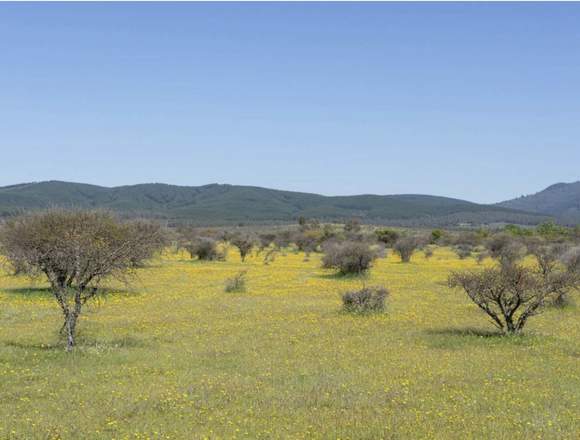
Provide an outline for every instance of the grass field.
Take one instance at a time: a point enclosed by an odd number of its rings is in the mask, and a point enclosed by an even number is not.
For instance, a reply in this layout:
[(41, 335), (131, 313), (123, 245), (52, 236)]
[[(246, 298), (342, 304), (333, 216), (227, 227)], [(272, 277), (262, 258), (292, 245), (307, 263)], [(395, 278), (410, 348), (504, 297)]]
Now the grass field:
[[(140, 270), (130, 288), (111, 284), (106, 296), (87, 307), (79, 323), (79, 345), (73, 354), (66, 354), (57, 334), (62, 321), (59, 309), (43, 283), (4, 274), (0, 275), (0, 439), (122, 439), (126, 438), (231, 439), (317, 439), (580, 439), (580, 308), (552, 309), (530, 321), (522, 337), (498, 337), (484, 315), (460, 292), (448, 290), (445, 284), (448, 270), (477, 266), (472, 258), (461, 262), (448, 250), (438, 249), (429, 261), (418, 253), (410, 264), (401, 264), (394, 255), (378, 261), (367, 278), (340, 278), (320, 268), (320, 257), (289, 253), (266, 266), (255, 256), (242, 263), (232, 249), (227, 262), (201, 262), (188, 260), (184, 255), (169, 254)], [(350, 287), (360, 287), (362, 283), (387, 285), (391, 292), (385, 315), (353, 316), (342, 313), (339, 293)], [(224, 281), (242, 269), (248, 269), (246, 293), (224, 293)]]

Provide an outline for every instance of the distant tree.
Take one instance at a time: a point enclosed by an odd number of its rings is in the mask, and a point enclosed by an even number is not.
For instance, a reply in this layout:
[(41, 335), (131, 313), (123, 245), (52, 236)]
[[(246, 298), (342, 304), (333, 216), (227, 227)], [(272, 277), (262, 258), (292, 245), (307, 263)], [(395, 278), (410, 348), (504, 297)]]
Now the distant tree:
[(539, 235), (545, 238), (552, 239), (563, 236), (568, 236), (569, 232), (568, 228), (558, 225), (553, 221), (544, 222), (537, 226), (536, 230)]
[(312, 252), (315, 252), (320, 242), (322, 234), (317, 230), (306, 230), (304, 231), (300, 231), (296, 233), (293, 240), (295, 244), (299, 251), (304, 252), (308, 255)]
[(472, 255), (473, 249), (473, 247), (469, 245), (464, 244), (460, 244), (454, 247), (454, 249), (458, 257), (463, 260), (464, 259), (468, 258)]
[(378, 256), (376, 251), (372, 249), (368, 244), (360, 242), (344, 242), (340, 243), (326, 243), (324, 250), (324, 255), (322, 261), (323, 268), (332, 268), (336, 269), (342, 274), (361, 274), (369, 270), (373, 262)]
[(532, 236), (533, 234), (533, 230), (529, 228), (523, 228), (523, 227), (511, 224), (509, 224), (504, 227), (504, 231), (512, 235), (522, 237)]
[(391, 248), (400, 237), (400, 235), (397, 231), (390, 229), (377, 229), (375, 233), (377, 240), (382, 243)]
[(394, 252), (399, 255), (403, 263), (409, 263), (412, 256), (415, 251), (421, 247), (422, 243), (421, 238), (414, 236), (403, 236), (396, 241), (393, 248)]
[(102, 281), (108, 277), (122, 275), (134, 269), (166, 244), (165, 237), (159, 225), (142, 222), (123, 223), (110, 213), (97, 211), (82, 211), (50, 210), (9, 220), (0, 231), (0, 245), (5, 256), (14, 266), (22, 268), (30, 275), (42, 273), (46, 276), (50, 284), (52, 293), (61, 308), (64, 318), (63, 329), (67, 338), (67, 351), (71, 351), (75, 344), (77, 321), (86, 302), (97, 295)]
[(430, 242), (431, 244), (435, 244), (439, 242), (444, 235), (444, 231), (440, 229), (435, 229), (431, 231)]
[(218, 243), (214, 238), (201, 236), (192, 238), (190, 242), (187, 243), (183, 246), (192, 258), (196, 257), (200, 260), (210, 261), (221, 260), (225, 260), (225, 254), (218, 249)]
[(541, 241), (537, 241), (529, 241), (527, 245), (528, 253), (535, 258), (540, 272), (543, 276), (547, 276), (553, 272), (557, 267), (561, 260), (561, 257), (565, 254), (568, 249), (568, 246), (561, 244), (552, 244)]
[(242, 262), (244, 262), (247, 256), (252, 250), (256, 243), (255, 238), (248, 234), (239, 233), (231, 238), (230, 243), (238, 249)]
[(521, 243), (509, 235), (505, 234), (496, 234), (486, 241), (485, 246), (490, 257), (500, 262), (501, 265), (507, 266), (515, 263), (524, 256), (526, 248)]
[(347, 221), (344, 226), (344, 231), (348, 233), (359, 233), (361, 230), (361, 222), (358, 218), (354, 218)]

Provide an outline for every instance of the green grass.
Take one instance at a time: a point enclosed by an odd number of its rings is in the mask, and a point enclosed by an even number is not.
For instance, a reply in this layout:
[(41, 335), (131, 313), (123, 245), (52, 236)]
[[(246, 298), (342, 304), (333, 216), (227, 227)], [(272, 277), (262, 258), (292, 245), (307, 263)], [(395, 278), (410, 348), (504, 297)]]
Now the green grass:
[[(256, 257), (242, 264), (233, 250), (227, 262), (196, 262), (179, 255), (169, 255), (142, 270), (129, 288), (112, 284), (104, 297), (87, 308), (79, 323), (79, 347), (68, 355), (57, 334), (61, 321), (57, 305), (41, 283), (32, 284), (25, 278), (0, 275), (0, 439), (236, 438), (261, 439), (293, 438), (354, 439), (577, 439), (580, 431), (580, 313), (578, 308), (552, 309), (530, 321), (521, 337), (499, 337), (484, 317), (462, 293), (446, 289), (445, 282), (448, 270), (476, 266), (472, 259), (458, 261), (450, 251), (438, 249), (429, 261), (419, 254), (407, 265), (392, 257), (378, 261), (366, 279), (336, 277), (321, 268), (317, 254), (305, 263), (303, 255), (280, 256), (267, 267)], [(383, 284), (391, 291), (385, 315), (352, 316), (341, 311), (340, 292), (363, 284)], [(223, 293), (224, 280), (247, 268), (247, 288), (245, 293)]]

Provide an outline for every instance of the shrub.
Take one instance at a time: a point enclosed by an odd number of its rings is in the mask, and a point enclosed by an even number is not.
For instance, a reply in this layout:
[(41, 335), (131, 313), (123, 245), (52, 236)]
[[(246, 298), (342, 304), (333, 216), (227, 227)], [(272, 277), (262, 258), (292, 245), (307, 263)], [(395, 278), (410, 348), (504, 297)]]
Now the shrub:
[(503, 265), (511, 265), (518, 261), (525, 254), (525, 248), (517, 241), (507, 234), (497, 234), (489, 239), (485, 244), (485, 246), (488, 252), (489, 256), (498, 261)]
[(212, 261), (217, 260), (225, 260), (225, 255), (218, 250), (217, 242), (213, 239), (208, 237), (197, 237), (183, 247), (185, 248), (192, 258), (196, 257), (200, 260)]
[(444, 235), (444, 231), (440, 229), (433, 229), (430, 236), (430, 243), (433, 244), (437, 243)]
[(462, 260), (467, 258), (471, 256), (473, 251), (473, 248), (469, 245), (462, 244), (458, 245), (454, 248), (455, 252), (459, 258), (460, 259)]
[(308, 255), (312, 252), (316, 251), (321, 238), (321, 233), (317, 230), (311, 229), (313, 230), (308, 230), (297, 232), (294, 237), (294, 242), (299, 251), (304, 252)]
[(383, 312), (385, 309), (385, 300), (389, 293), (387, 289), (382, 287), (365, 287), (360, 290), (346, 292), (342, 295), (343, 309), (348, 312), (353, 313), (364, 313)]
[(227, 292), (244, 292), (246, 288), (246, 277), (247, 271), (241, 271), (231, 278), (228, 278), (226, 281), (224, 290)]
[(578, 286), (578, 278), (566, 271), (552, 272), (549, 277), (544, 277), (540, 272), (517, 264), (505, 264), (498, 267), (485, 269), (481, 271), (453, 272), (448, 279), (448, 287), (461, 287), (471, 300), (492, 319), (493, 323), (503, 332), (513, 334), (521, 331), (529, 318), (538, 314), (545, 306), (554, 301), (564, 293)]
[(434, 252), (433, 248), (429, 247), (426, 247), (424, 251), (424, 256), (426, 259), (430, 259), (433, 256)]
[(378, 241), (391, 248), (399, 238), (400, 234), (396, 231), (389, 229), (380, 229), (375, 231), (375, 234)]
[(332, 268), (336, 269), (342, 274), (361, 274), (367, 271), (371, 266), (373, 261), (377, 258), (377, 254), (368, 244), (357, 242), (345, 242), (341, 243), (330, 243), (325, 246), (325, 254), (322, 260), (322, 264), (324, 268)]
[(404, 236), (397, 240), (393, 248), (394, 252), (400, 256), (402, 262), (407, 264), (410, 260), (413, 254), (421, 245), (421, 241), (418, 237), (414, 236)]
[(575, 247), (570, 249), (562, 255), (560, 257), (561, 262), (564, 264), (568, 271), (580, 275), (580, 247)]
[(255, 240), (251, 235), (245, 234), (237, 234), (230, 239), (230, 243), (237, 248), (240, 254), (241, 260), (244, 263), (246, 256), (250, 253), (253, 248), (255, 244)]

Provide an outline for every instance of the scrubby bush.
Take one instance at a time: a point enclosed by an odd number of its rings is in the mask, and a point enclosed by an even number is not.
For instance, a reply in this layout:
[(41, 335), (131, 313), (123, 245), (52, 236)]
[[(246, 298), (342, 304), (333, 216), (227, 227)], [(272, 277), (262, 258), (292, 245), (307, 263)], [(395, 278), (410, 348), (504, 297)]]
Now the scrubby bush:
[(432, 247), (426, 247), (424, 250), (424, 256), (426, 259), (430, 259), (434, 254), (434, 251)]
[(368, 244), (359, 242), (344, 242), (340, 243), (328, 243), (324, 249), (325, 254), (322, 260), (322, 264), (324, 268), (331, 268), (336, 269), (342, 274), (361, 274), (369, 270), (373, 262), (378, 256), (376, 250), (372, 249)]
[(225, 254), (219, 250), (217, 241), (212, 238), (206, 237), (194, 237), (192, 241), (184, 245), (184, 247), (189, 254), (193, 258), (197, 257), (199, 260), (212, 261), (225, 259)]
[(251, 251), (255, 245), (256, 241), (255, 241), (254, 237), (248, 234), (242, 234), (238, 233), (230, 239), (230, 243), (237, 248), (240, 254), (241, 259), (242, 263)]
[(569, 272), (575, 273), (580, 276), (580, 247), (575, 247), (568, 250), (562, 255), (560, 256), (560, 260), (565, 266)]
[(394, 252), (400, 256), (402, 263), (408, 263), (416, 250), (421, 247), (422, 243), (421, 238), (414, 236), (403, 236), (396, 241), (393, 248)]
[(554, 302), (567, 292), (578, 287), (578, 277), (568, 271), (554, 271), (546, 277), (538, 270), (511, 262), (502, 264), (497, 267), (476, 271), (455, 272), (450, 275), (448, 281), (449, 286), (462, 288), (471, 300), (492, 319), (493, 323), (503, 332), (513, 334), (521, 331), (529, 318), (538, 314), (547, 305)]
[(431, 231), (430, 238), (430, 242), (431, 244), (435, 244), (439, 242), (443, 237), (445, 234), (443, 230), (439, 229), (435, 229)]
[(375, 231), (376, 239), (383, 244), (388, 247), (392, 247), (400, 237), (400, 235), (397, 231), (390, 229), (379, 229)]
[(360, 232), (361, 230), (361, 222), (358, 218), (354, 218), (349, 220), (344, 224), (344, 232), (352, 234), (352, 233), (356, 234)]
[(225, 292), (244, 292), (246, 288), (246, 279), (247, 271), (241, 271), (232, 277), (227, 279), (224, 288)]
[(455, 246), (454, 250), (458, 257), (462, 260), (468, 258), (472, 255), (473, 249), (473, 247), (469, 245), (461, 244), (456, 246)]
[(308, 230), (300, 231), (295, 234), (293, 240), (296, 246), (299, 251), (304, 252), (308, 255), (312, 252), (316, 251), (320, 242), (321, 236), (321, 231), (314, 229), (310, 229)]
[(343, 308), (346, 312), (353, 313), (372, 313), (383, 312), (385, 309), (385, 301), (389, 293), (387, 289), (383, 287), (363, 287), (362, 289), (353, 291), (345, 292), (342, 296)]
[(496, 234), (486, 241), (485, 246), (490, 257), (497, 260), (503, 265), (510, 265), (514, 264), (525, 255), (525, 247), (518, 241), (506, 234)]

